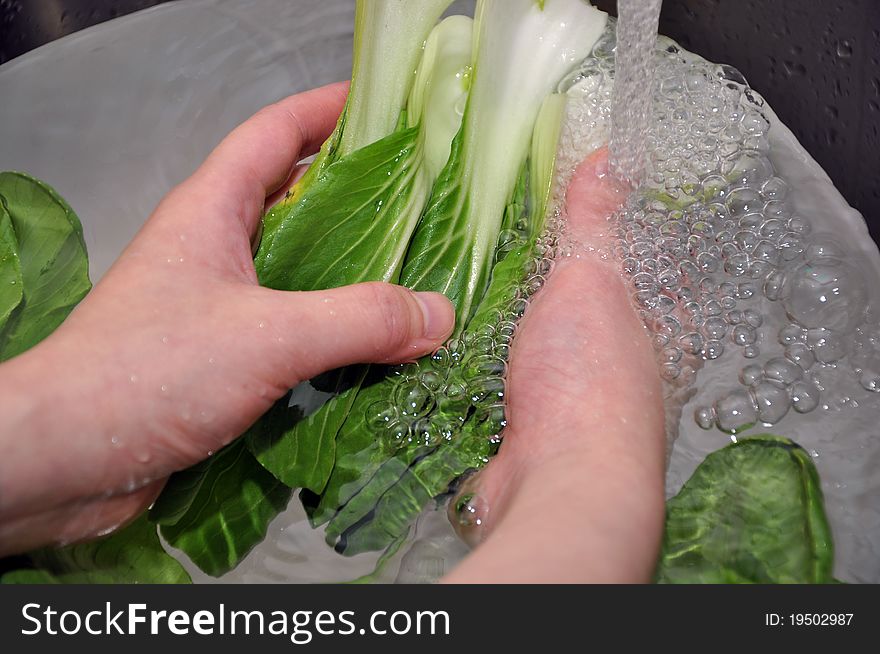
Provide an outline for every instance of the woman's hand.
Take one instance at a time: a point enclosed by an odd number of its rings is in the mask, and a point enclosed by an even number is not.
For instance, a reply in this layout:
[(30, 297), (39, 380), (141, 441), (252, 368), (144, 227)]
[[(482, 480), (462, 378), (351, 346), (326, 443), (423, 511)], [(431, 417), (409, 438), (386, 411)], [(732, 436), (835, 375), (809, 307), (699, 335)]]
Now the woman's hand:
[(315, 152), (331, 132), (345, 101), (347, 86), (339, 84), (295, 96), (264, 109), (225, 139), (196, 173), (167, 196), (116, 264), (55, 334), (34, 349), (0, 366), (0, 554), (101, 534), (136, 515), (154, 500), (170, 473), (192, 465), (236, 438), (291, 387), (324, 371), (353, 363), (410, 361), (437, 348), (453, 331), (454, 313), (446, 298), (377, 283), (312, 293), (284, 293), (258, 287), (252, 256), (265, 206), (284, 194), (300, 170), (299, 161)]
[[(562, 258), (524, 318), (513, 345), (508, 389), (510, 422), (499, 454), (483, 472), (468, 480), (452, 505), (451, 518), (465, 538), (479, 547), (445, 580), (449, 582), (648, 582), (656, 562), (663, 522), (665, 443), (662, 387), (648, 333), (633, 309), (627, 289), (609, 252), (608, 219), (625, 198), (624, 190), (602, 172), (607, 168), (605, 152), (598, 152), (580, 166), (568, 191), (568, 236), (577, 244), (571, 256)], [(470, 498), (469, 506), (457, 513), (454, 506)]]

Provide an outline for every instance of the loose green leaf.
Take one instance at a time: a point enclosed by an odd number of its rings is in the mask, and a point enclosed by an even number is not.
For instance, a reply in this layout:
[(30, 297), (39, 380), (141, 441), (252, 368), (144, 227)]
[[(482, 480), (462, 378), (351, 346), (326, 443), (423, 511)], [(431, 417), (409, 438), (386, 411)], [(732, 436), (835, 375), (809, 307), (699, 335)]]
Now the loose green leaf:
[(80, 222), (68, 205), (46, 184), (23, 173), (6, 172), (0, 174), (0, 195), (8, 213), (16, 239), (21, 270), (22, 298), (17, 307), (12, 311), (0, 333), (0, 361), (8, 359), (36, 345), (55, 330), (90, 289), (87, 255)]
[(37, 569), (18, 570), (5, 574), (0, 583), (5, 584), (74, 584), (91, 583), (114, 584), (168, 584), (191, 583), (190, 577), (181, 565), (163, 549), (154, 525), (143, 515), (131, 524), (108, 537), (97, 541), (55, 549), (41, 550), (30, 555)]
[(291, 492), (289, 488), (277, 480), (260, 465), (248, 450), (243, 441), (239, 440), (214, 456), (189, 505), (188, 511), (171, 524), (162, 524), (161, 535), (173, 546), (183, 551), (207, 574), (219, 576), (234, 568), (251, 549), (265, 538), (269, 524), (287, 505)]
[(22, 302), (23, 290), (21, 267), (18, 252), (18, 246), (13, 229), (11, 218), (6, 210), (2, 197), (0, 197), (0, 329), (1, 331), (11, 313)]
[(668, 502), (665, 537), (656, 577), (659, 583), (832, 583), (833, 549), (830, 529), (824, 511), (823, 498), (817, 472), (808, 453), (787, 439), (764, 435), (743, 440), (708, 456), (678, 494)]

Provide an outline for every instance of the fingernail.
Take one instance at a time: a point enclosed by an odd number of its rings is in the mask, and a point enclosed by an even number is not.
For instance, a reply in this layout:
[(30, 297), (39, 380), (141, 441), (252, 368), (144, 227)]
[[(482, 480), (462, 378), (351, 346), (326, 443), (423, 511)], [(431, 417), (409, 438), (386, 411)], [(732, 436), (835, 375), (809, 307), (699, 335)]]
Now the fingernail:
[(454, 311), (450, 302), (444, 295), (437, 293), (424, 292), (413, 294), (422, 311), (424, 320), (424, 336), (431, 340), (437, 340), (444, 339), (452, 333), (455, 323)]

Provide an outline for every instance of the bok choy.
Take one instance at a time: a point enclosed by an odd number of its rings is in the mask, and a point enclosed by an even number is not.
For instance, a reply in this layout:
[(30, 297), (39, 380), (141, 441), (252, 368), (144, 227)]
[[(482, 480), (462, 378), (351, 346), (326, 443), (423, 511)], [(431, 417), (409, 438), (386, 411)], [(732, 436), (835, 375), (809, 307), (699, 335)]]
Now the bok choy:
[[(457, 15), (436, 23), (449, 1), (362, 0), (357, 3), (354, 68), (350, 97), (335, 131), (304, 178), (265, 219), (263, 239), (255, 260), (260, 283), (281, 290), (316, 290), (370, 280), (398, 282), (418, 290), (444, 292), (457, 307), (459, 335), (465, 334), (484, 300), (487, 307), (523, 282), (544, 209), (531, 208), (502, 230), (502, 223), (531, 196), (529, 166), (545, 169), (531, 175), (552, 178), (553, 156), (528, 161), (538, 113), (561, 79), (588, 54), (606, 26), (606, 16), (584, 0), (479, 0), (475, 20)], [(324, 375), (279, 402), (245, 437), (250, 453), (285, 486), (304, 489), (315, 524), (338, 514), (328, 529), (328, 540), (365, 518), (386, 493), (392, 492), (419, 459), (437, 453), (442, 441), (460, 457), (457, 434), (474, 432), (466, 423), (494, 414), (493, 433), (500, 430), (503, 408), (480, 410), (468, 396), (471, 391), (463, 379), (452, 384), (462, 399), (454, 411), (448, 406), (396, 425), (378, 424), (370, 415), (376, 403), (393, 402), (401, 376), (381, 368), (357, 367)], [(493, 451), (492, 434), (482, 427), (475, 452), (445, 470), (411, 507), (402, 524), (469, 468), (482, 466)], [(503, 262), (495, 249), (504, 230), (506, 253), (517, 248), (522, 260), (499, 276), (498, 289), (488, 293), (493, 267)], [(503, 404), (503, 362), (489, 366), (485, 400)], [(501, 308), (493, 306), (480, 321), (491, 329)], [(562, 111), (546, 113), (552, 131), (558, 129)], [(214, 534), (220, 548), (234, 536), (228, 530)], [(183, 538), (181, 547), (200, 562), (201, 556)], [(153, 514), (160, 525), (164, 519), (161, 500)], [(390, 540), (399, 537), (405, 526), (391, 529)], [(388, 428), (399, 431), (397, 440), (385, 438)], [(426, 389), (440, 398), (448, 388)], [(166, 493), (179, 494), (173, 478)], [(431, 358), (418, 365), (439, 368)], [(555, 154), (555, 137), (545, 147)]]

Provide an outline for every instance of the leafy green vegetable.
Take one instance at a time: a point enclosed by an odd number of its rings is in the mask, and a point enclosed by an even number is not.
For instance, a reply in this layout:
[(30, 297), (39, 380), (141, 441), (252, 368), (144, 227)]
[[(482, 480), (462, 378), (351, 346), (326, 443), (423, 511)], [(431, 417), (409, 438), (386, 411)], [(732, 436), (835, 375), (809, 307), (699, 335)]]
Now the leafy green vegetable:
[(41, 550), (30, 555), (38, 568), (8, 572), (0, 580), (1, 584), (65, 584), (98, 583), (108, 584), (131, 583), (165, 584), (191, 583), (190, 578), (179, 562), (165, 552), (160, 542), (155, 526), (149, 523), (146, 516), (142, 516), (128, 526), (108, 537), (97, 541), (55, 549)]
[[(492, 438), (498, 427), (493, 425), (486, 431), (479, 415), (456, 416), (456, 420), (468, 421), (464, 428), (438, 447), (417, 445), (399, 450), (391, 458), (368, 424), (370, 403), (393, 392), (392, 380), (364, 390), (340, 435), (340, 456), (327, 490), (312, 514), (313, 522), (321, 522), (333, 518), (326, 531), (328, 541), (346, 554), (352, 555), (371, 549), (381, 549), (414, 519), (431, 498), (444, 493), (454, 480), (469, 470), (482, 467), (495, 450)], [(471, 322), (470, 329), (476, 331), (497, 322), (497, 317), (513, 300), (533, 256), (535, 243), (543, 228), (549, 184), (543, 182), (552, 176), (558, 132), (564, 106), (564, 97), (552, 96), (537, 123), (532, 159), (543, 159), (546, 169), (539, 171), (533, 166), (524, 166), (511, 203), (505, 212), (504, 227), (509, 230), (524, 221), (528, 226), (522, 240), (498, 251), (499, 262), (493, 267), (492, 282), (477, 314)], [(529, 169), (534, 170), (532, 189), (536, 192), (531, 201), (534, 211), (528, 212), (526, 194)], [(331, 508), (337, 506), (342, 507), (334, 517)], [(430, 368), (430, 357), (422, 364)]]
[[(346, 371), (324, 376), (332, 385), (328, 390), (332, 397), (317, 410), (310, 411), (298, 403), (290, 404), (290, 395), (275, 405), (265, 417), (256, 423), (246, 436), (249, 448), (263, 466), (290, 487), (301, 487), (319, 493), (323, 490), (330, 475), (336, 458), (336, 435), (338, 428), (328, 427), (332, 423), (341, 423), (348, 414), (356, 396), (352, 389), (359, 388), (366, 372), (366, 367), (354, 367)], [(303, 389), (299, 387), (294, 393), (299, 394)]]
[[(460, 133), (455, 139), (449, 161), (436, 183), (427, 207), (409, 249), (400, 282), (415, 289), (442, 292), (452, 299), (459, 312), (458, 333), (495, 324), (499, 311), (512, 299), (524, 277), (540, 227), (551, 182), (564, 99), (556, 98), (542, 120), (537, 120), (547, 96), (570, 67), (587, 53), (604, 28), (605, 15), (582, 2), (556, 2), (550, 12), (527, 0), (503, 3), (487, 0), (478, 5), (475, 39), (478, 43), (470, 73), (470, 93)], [(475, 427), (485, 416), (461, 415), (442, 430), (449, 441), (441, 445), (416, 437), (414, 442), (390, 453), (370, 424), (370, 407), (393, 394), (395, 379), (389, 378), (361, 390), (337, 439), (337, 462), (323, 496), (303, 495), (314, 524), (330, 520), (326, 532), (327, 540), (349, 555), (393, 540), (433, 495), (442, 494), (453, 480), (470, 468), (483, 466), (493, 450), (490, 433)], [(516, 255), (504, 268), (500, 263), (492, 273), (495, 247), (532, 143), (541, 144), (533, 158), (536, 194), (534, 230), (520, 247), (508, 245), (504, 255), (514, 248)], [(369, 523), (382, 524), (383, 520), (394, 524), (383, 529), (383, 536), (356, 545), (351, 533), (354, 528), (364, 535)], [(487, 297), (480, 320), (470, 320), (484, 293)], [(471, 420), (476, 424), (458, 435), (462, 423)], [(468, 457), (468, 444), (477, 448), (480, 454)], [(420, 364), (425, 371), (431, 368), (430, 358)], [(559, 56), (560, 50), (572, 55), (571, 61)], [(552, 126), (536, 132), (535, 123)], [(496, 281), (487, 294), (490, 275)]]
[(400, 281), (411, 289), (442, 292), (454, 302), (459, 314), (459, 331), (463, 330), (486, 289), (491, 268), (491, 256), (497, 241), (504, 209), (510, 201), (520, 169), (527, 157), (536, 119), (546, 98), (575, 64), (587, 56), (605, 28), (607, 16), (581, 0), (555, 0), (541, 8), (532, 0), (482, 0), (477, 6), (471, 88), (463, 121), (460, 145), (434, 189), (426, 214), (413, 238)]
[(394, 130), (412, 87), (413, 75), (419, 64), (425, 42), (441, 15), (453, 0), (357, 0), (356, 7), (353, 74), (345, 128), (341, 138), (340, 155), (344, 157), (383, 138)]
[(18, 291), (10, 292), (6, 287), (0, 294), (0, 361), (8, 359), (34, 346), (55, 330), (91, 288), (88, 273), (88, 260), (80, 222), (68, 205), (46, 184), (24, 173), (0, 172), (0, 202), (5, 208), (0, 214), (0, 281), (7, 280), (9, 286), (20, 286), (21, 297), (18, 303), (10, 310)]
[(6, 210), (4, 201), (0, 197), (0, 329), (4, 325), (9, 316), (22, 301), (23, 293), (21, 266), (18, 253), (18, 246), (13, 229), (11, 218)]
[[(172, 492), (179, 497), (186, 497), (185, 501), (157, 505), (152, 518), (161, 524), (161, 533), (169, 544), (183, 551), (206, 573), (217, 576), (229, 571), (257, 544), (264, 539), (270, 522), (286, 507), (291, 493), (290, 489), (264, 470), (249, 452), (243, 441), (239, 440), (218, 453), (204, 469), (204, 478), (196, 481), (192, 472), (171, 480)], [(181, 516), (184, 504), (188, 507)]]
[[(422, 0), (419, 13), (401, 0), (359, 0), (357, 8), (354, 75), (347, 108), (314, 165), (289, 196), (264, 218), (264, 235), (254, 262), (262, 285), (288, 291), (327, 289), (368, 280), (397, 281), (410, 238), (417, 225), (441, 161), (460, 122), (454, 108), (467, 90), (459, 78), (470, 61), (472, 19), (460, 17), (435, 24), (450, 2), (446, 0)], [(365, 369), (331, 372), (311, 384), (329, 392), (324, 402), (305, 411), (287, 396), (246, 433), (247, 446), (263, 467), (288, 486), (323, 491), (335, 461), (336, 437), (357, 394)], [(191, 529), (200, 531), (203, 541), (229, 541), (229, 556), (222, 566), (200, 553), (196, 564), (210, 566), (209, 572), (232, 566), (253, 544), (253, 533), (240, 533), (197, 512), (204, 497), (190, 498), (191, 480), (181, 476), (167, 487), (157, 505), (153, 519), (176, 519), (174, 507), (185, 498), (191, 508)], [(441, 56), (418, 63), (427, 37), (429, 50)], [(195, 471), (193, 477), (214, 474), (215, 462)], [(188, 552), (199, 547), (188, 543)]]
[(833, 548), (830, 530), (824, 511), (823, 499), (818, 474), (807, 452), (787, 439), (764, 435), (743, 440), (708, 456), (677, 496), (668, 501), (666, 527), (661, 557), (656, 576), (659, 583), (832, 583)]

